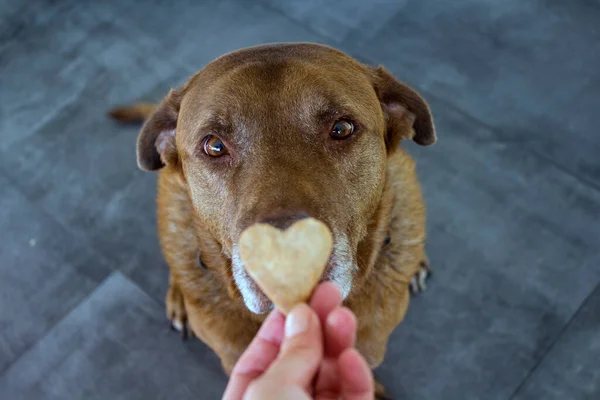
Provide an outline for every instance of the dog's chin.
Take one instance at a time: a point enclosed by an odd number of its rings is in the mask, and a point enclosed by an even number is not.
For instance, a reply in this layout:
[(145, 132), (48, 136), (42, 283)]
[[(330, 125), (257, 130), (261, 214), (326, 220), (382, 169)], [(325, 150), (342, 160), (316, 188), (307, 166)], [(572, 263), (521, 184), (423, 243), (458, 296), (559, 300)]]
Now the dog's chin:
[[(272, 310), (274, 306), (272, 302), (264, 293), (249, 275), (244, 268), (237, 268), (234, 265), (234, 280), (242, 296), (246, 308), (253, 313), (258, 314), (263, 314)], [(341, 273), (334, 267), (328, 266), (320, 282), (333, 282), (339, 287), (342, 294), (342, 298), (345, 299), (349, 293), (351, 288), (352, 276), (349, 270), (345, 273)]]
[[(237, 246), (234, 246), (232, 257), (232, 270), (235, 283), (242, 296), (245, 305), (252, 313), (259, 314), (263, 314), (268, 312), (274, 308), (273, 304), (247, 272), (240, 258)], [(351, 262), (347, 252), (344, 247), (334, 245), (334, 250), (332, 255), (319, 282), (333, 282), (339, 287), (344, 300), (351, 291), (353, 271), (357, 270), (358, 266)]]
[(249, 276), (245, 270), (242, 271), (245, 276), (236, 279), (236, 284), (242, 295), (245, 305), (252, 313), (259, 314), (263, 314), (272, 310), (274, 306), (272, 302), (259, 287), (253, 279)]
[(247, 272), (242, 263), (236, 246), (233, 251), (232, 260), (232, 269), (234, 281), (242, 296), (245, 305), (252, 313), (259, 314), (263, 314), (273, 309), (273, 304)]
[[(245, 306), (253, 313), (258, 314), (263, 314), (272, 310), (274, 305), (244, 269), (238, 274), (234, 273), (235, 282), (242, 295)], [(350, 291), (351, 287), (351, 275), (336, 273), (334, 268), (328, 268), (319, 282), (333, 282), (339, 287), (342, 294), (342, 298), (345, 299)]]
[(352, 287), (352, 274), (351, 270), (355, 270), (357, 268), (356, 266), (348, 267), (341, 267), (337, 265), (328, 264), (319, 283), (327, 282), (331, 282), (337, 285), (340, 290), (342, 295), (342, 299), (345, 299), (349, 294)]

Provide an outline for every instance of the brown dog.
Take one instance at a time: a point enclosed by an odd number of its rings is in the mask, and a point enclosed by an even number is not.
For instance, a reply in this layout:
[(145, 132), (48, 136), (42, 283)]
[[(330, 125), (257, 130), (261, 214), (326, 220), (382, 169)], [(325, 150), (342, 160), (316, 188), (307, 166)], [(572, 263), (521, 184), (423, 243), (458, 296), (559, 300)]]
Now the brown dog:
[(357, 347), (373, 368), (382, 362), (390, 333), (403, 320), (408, 304), (410, 279), (418, 275), (417, 287), (422, 284), (427, 265), (424, 249), (425, 233), (425, 210), (412, 158), (398, 146), (401, 139), (412, 139), (420, 145), (430, 145), (437, 139), (428, 105), (414, 90), (396, 80), (385, 69), (368, 67), (332, 48), (314, 44), (279, 44), (254, 47), (227, 54), (209, 64), (181, 87), (171, 92), (158, 107), (142, 105), (114, 110), (112, 116), (123, 121), (148, 118), (139, 135), (137, 150), (139, 166), (145, 170), (159, 170), (158, 221), (162, 249), (171, 270), (166, 313), (182, 329), (188, 321), (194, 333), (216, 352), (228, 374), (256, 332), (272, 305), (246, 272), (238, 254), (237, 242), (242, 231), (254, 222), (267, 222), (283, 229), (302, 217), (312, 216), (326, 223), (334, 234), (334, 250), (323, 278), (339, 284), (347, 306), (355, 312), (358, 322)]

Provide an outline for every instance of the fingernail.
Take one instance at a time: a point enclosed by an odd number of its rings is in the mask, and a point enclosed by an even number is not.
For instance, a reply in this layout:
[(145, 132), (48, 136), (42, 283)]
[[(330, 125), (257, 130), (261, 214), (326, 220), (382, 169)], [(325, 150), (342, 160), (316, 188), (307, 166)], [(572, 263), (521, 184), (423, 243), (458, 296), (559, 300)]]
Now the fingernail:
[(286, 338), (289, 338), (307, 331), (309, 323), (311, 316), (311, 311), (309, 307), (303, 304), (302, 305), (295, 307), (289, 315), (287, 316), (285, 324), (285, 334)]

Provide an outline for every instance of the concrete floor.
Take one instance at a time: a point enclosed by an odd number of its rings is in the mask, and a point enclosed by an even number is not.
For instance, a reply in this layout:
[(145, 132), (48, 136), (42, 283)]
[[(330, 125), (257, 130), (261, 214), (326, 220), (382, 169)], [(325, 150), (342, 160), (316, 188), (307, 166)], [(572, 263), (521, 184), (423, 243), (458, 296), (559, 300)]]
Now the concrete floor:
[(0, 399), (180, 399), (219, 398), (227, 381), (215, 356), (200, 341), (183, 342), (168, 329), (163, 304), (168, 274), (155, 237), (155, 176), (136, 170), (134, 145), (138, 128), (118, 126), (103, 116), (111, 105), (157, 99), (215, 57), (236, 48), (273, 41), (312, 41), (334, 45), (371, 64), (381, 63), (420, 91), (431, 103), (439, 133), (439, 144), (430, 148), (409, 147), (416, 157), (429, 210), (429, 254), (436, 273), (428, 292), (413, 301), (405, 322), (393, 333), (387, 358), (377, 374), (397, 399), (600, 399), (600, 23), (600, 1), (506, 0), (242, 1), (156, 1), (110, 0), (92, 2), (3, 0), (0, 4), (0, 341)]

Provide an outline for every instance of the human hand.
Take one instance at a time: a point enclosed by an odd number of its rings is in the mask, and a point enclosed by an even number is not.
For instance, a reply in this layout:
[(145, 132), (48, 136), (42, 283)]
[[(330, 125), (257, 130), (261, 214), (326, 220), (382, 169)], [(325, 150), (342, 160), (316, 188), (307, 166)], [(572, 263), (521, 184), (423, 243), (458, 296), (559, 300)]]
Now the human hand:
[(341, 306), (341, 295), (339, 290), (333, 283), (323, 283), (316, 289), (308, 305), (302, 304), (294, 308), (287, 318), (277, 311), (273, 311), (267, 318), (252, 342), (238, 361), (232, 372), (231, 377), (224, 395), (224, 400), (287, 399), (299, 400), (312, 399), (326, 400), (340, 398), (354, 400), (372, 399), (374, 395), (374, 386), (372, 374), (364, 359), (354, 348), (356, 333), (356, 319), (350, 310)]

